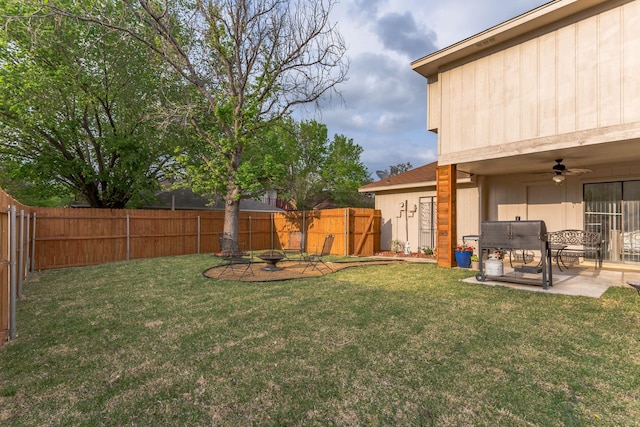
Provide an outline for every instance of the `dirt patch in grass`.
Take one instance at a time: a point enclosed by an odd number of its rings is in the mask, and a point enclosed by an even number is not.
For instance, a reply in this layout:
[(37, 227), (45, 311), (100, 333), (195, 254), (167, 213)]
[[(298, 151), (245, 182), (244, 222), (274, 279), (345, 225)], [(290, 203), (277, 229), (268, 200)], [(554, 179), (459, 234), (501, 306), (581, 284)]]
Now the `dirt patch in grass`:
[(293, 260), (277, 263), (283, 270), (275, 271), (266, 271), (262, 269), (268, 265), (265, 263), (253, 263), (249, 265), (239, 265), (233, 268), (228, 268), (225, 265), (212, 267), (204, 271), (203, 275), (208, 278), (237, 280), (247, 282), (263, 282), (278, 281), (298, 279), (323, 276), (341, 270), (348, 268), (369, 266), (374, 265), (384, 265), (401, 261), (394, 261), (390, 260), (380, 261), (336, 262), (329, 262), (324, 265), (320, 264), (317, 268), (307, 267), (307, 262)]

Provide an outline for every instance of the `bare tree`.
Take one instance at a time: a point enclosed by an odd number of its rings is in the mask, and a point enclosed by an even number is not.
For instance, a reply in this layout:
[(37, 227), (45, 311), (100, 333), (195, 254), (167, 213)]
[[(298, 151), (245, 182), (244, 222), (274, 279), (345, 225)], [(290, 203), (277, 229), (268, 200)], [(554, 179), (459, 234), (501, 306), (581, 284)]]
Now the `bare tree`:
[[(208, 188), (215, 194), (223, 194), (226, 201), (223, 252), (238, 252), (238, 224), (239, 200), (245, 196), (244, 189), (254, 177), (243, 172), (244, 155), (252, 145), (261, 143), (261, 132), (272, 123), (286, 115), (297, 105), (316, 102), (324, 95), (335, 91), (335, 86), (345, 80), (348, 66), (345, 56), (346, 48), (343, 39), (328, 18), (336, 0), (189, 0), (183, 1), (149, 0), (106, 2), (105, 10), (73, 11), (64, 7), (64, 0), (48, 4), (57, 13), (116, 29), (144, 44), (166, 64), (168, 69), (180, 75), (191, 90), (183, 105), (177, 105), (174, 112), (191, 125), (200, 139), (211, 148), (203, 154), (203, 149), (195, 150), (212, 177), (199, 185)], [(132, 14), (136, 19), (136, 25), (130, 25), (131, 20), (123, 18)]]

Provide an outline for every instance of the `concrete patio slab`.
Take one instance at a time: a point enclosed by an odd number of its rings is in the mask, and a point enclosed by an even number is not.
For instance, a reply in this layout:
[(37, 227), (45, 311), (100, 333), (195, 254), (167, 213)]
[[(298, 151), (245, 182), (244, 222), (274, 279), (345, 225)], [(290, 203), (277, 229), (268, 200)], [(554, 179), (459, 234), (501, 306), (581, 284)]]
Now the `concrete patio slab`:
[(505, 267), (504, 275), (501, 281), (488, 280), (481, 282), (475, 279), (475, 277), (464, 280), (465, 282), (491, 286), (504, 286), (515, 289), (536, 292), (543, 292), (553, 294), (559, 294), (600, 298), (609, 287), (614, 286), (628, 286), (625, 282), (640, 280), (640, 271), (636, 270), (613, 269), (607, 268), (596, 270), (592, 267), (588, 266), (580, 266), (578, 267), (573, 267), (560, 271), (556, 268), (553, 269), (553, 286), (549, 287), (545, 290), (542, 286), (530, 285), (508, 282), (508, 277), (515, 277), (519, 278), (526, 277), (531, 278), (536, 276), (525, 275), (524, 277), (521, 273), (516, 273), (511, 269)]

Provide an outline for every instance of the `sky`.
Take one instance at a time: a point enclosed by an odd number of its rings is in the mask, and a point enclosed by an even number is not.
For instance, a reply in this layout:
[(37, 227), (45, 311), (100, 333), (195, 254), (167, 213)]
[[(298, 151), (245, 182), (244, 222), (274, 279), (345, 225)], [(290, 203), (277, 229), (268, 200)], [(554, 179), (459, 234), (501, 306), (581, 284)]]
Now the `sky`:
[(409, 162), (414, 168), (437, 160), (437, 142), (435, 134), (426, 130), (426, 79), (411, 69), (411, 62), (549, 2), (545, 0), (339, 0), (330, 16), (346, 42), (349, 65), (348, 81), (337, 87), (343, 98), (341, 102), (334, 99), (312, 118), (327, 125), (330, 139), (335, 134), (345, 135), (363, 148), (361, 159), (370, 172), (373, 179), (378, 180), (375, 171), (388, 169), (392, 165)]

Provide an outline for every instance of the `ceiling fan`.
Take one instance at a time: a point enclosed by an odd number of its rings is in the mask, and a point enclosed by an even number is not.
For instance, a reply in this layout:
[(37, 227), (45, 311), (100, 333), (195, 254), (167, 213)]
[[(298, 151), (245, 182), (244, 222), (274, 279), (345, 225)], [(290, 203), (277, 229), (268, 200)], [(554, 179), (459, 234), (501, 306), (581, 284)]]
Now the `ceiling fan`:
[(579, 168), (568, 168), (562, 163), (563, 159), (556, 159), (556, 165), (552, 166), (554, 176), (553, 177), (553, 181), (557, 184), (561, 184), (564, 180), (566, 175), (577, 175), (585, 173), (589, 173), (593, 171), (589, 169)]

